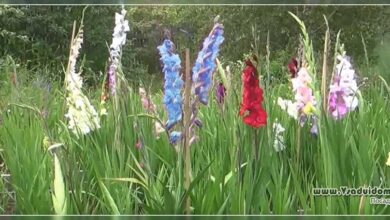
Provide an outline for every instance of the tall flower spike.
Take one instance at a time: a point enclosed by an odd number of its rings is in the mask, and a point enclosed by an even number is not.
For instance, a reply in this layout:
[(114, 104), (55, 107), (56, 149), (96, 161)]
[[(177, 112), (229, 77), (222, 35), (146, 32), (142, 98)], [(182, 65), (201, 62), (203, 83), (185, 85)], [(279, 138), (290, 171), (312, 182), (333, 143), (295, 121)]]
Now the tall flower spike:
[(110, 54), (109, 67), (107, 73), (107, 80), (106, 82), (108, 86), (106, 86), (110, 91), (111, 95), (115, 95), (116, 83), (116, 76), (117, 70), (119, 63), (119, 58), (121, 54), (122, 46), (124, 46), (126, 42), (126, 40), (127, 32), (130, 31), (128, 20), (125, 19), (126, 11), (123, 7), (120, 14), (115, 12), (115, 25), (114, 30), (112, 36), (112, 43), (110, 46)]
[(338, 63), (336, 66), (332, 84), (330, 85), (328, 109), (332, 116), (335, 120), (341, 119), (346, 116), (347, 112), (354, 111), (358, 104), (358, 100), (356, 96), (358, 89), (357, 84), (355, 78), (355, 71), (352, 66), (350, 62), (350, 57), (346, 56), (344, 50), (337, 57)]
[(193, 85), (193, 93), (195, 93), (199, 100), (202, 104), (207, 105), (208, 101), (209, 91), (211, 86), (212, 80), (212, 75), (216, 68), (216, 64), (215, 61), (218, 55), (219, 51), (219, 47), (224, 40), (223, 33), (223, 25), (219, 23), (216, 23), (210, 33), (208, 37), (204, 40), (202, 49), (199, 53), (196, 61), (194, 66), (192, 70), (193, 73), (192, 77)]
[(297, 104), (297, 107), (300, 113), (305, 115), (309, 115), (313, 113), (314, 113), (315, 108), (314, 107), (316, 103), (315, 100), (312, 89), (311, 88), (312, 79), (308, 71), (305, 67), (302, 67), (297, 74), (296, 78), (292, 79), (293, 91), (295, 94), (295, 100)]
[(278, 100), (278, 105), (290, 115), (290, 116), (299, 121), (300, 125), (303, 126), (309, 118), (312, 120), (312, 124), (311, 133), (316, 135), (318, 132), (317, 123), (316, 106), (317, 104), (313, 93), (312, 86), (312, 79), (306, 67), (302, 67), (298, 72), (295, 78), (291, 79), (293, 88), (293, 92), (295, 93), (295, 101), (285, 100), (279, 97)]
[(312, 79), (306, 67), (302, 67), (297, 74), (297, 77), (292, 79), (293, 91), (295, 94), (295, 104), (298, 110), (299, 120), (302, 127), (309, 117), (313, 119), (312, 129), (311, 130), (313, 134), (317, 133), (316, 117), (315, 112), (316, 114), (316, 102), (315, 98), (313, 94), (312, 85)]
[(73, 41), (71, 46), (71, 50), (69, 60), (69, 65), (67, 71), (65, 75), (65, 79), (67, 95), (66, 101), (68, 108), (68, 112), (64, 115), (68, 120), (68, 127), (73, 133), (77, 135), (82, 134), (86, 134), (95, 129), (100, 128), (100, 121), (98, 115), (96, 111), (86, 96), (82, 92), (82, 79), (79, 73), (76, 72), (76, 66), (77, 58), (79, 54), (83, 40), (83, 31), (81, 28), (79, 32)]
[(244, 86), (243, 94), (243, 98), (241, 104), (240, 112), (239, 113), (243, 118), (244, 123), (252, 127), (257, 128), (265, 126), (267, 122), (267, 114), (262, 107), (263, 97), (263, 91), (260, 87), (258, 78), (258, 74), (257, 70), (250, 59), (246, 59), (246, 66), (242, 73), (242, 78)]
[[(160, 59), (163, 65), (163, 70), (165, 80), (164, 87), (164, 102), (166, 110), (168, 114), (168, 120), (165, 126), (167, 130), (171, 130), (182, 118), (182, 101), (181, 91), (184, 83), (179, 73), (181, 68), (181, 61), (178, 55), (174, 53), (174, 43), (169, 39), (165, 39), (161, 46), (157, 47), (159, 51), (161, 57)], [(181, 137), (181, 132), (170, 132), (170, 142), (175, 145)]]

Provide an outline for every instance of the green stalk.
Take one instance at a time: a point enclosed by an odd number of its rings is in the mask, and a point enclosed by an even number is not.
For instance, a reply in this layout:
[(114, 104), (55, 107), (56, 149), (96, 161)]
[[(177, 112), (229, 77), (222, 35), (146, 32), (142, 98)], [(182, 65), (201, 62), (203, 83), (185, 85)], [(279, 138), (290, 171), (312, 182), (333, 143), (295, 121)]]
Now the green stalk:
[(327, 78), (327, 63), (328, 51), (328, 47), (330, 43), (330, 39), (329, 28), (328, 22), (325, 16), (324, 17), (327, 28), (325, 35), (324, 47), (323, 58), (322, 76), (321, 87), (321, 93), (323, 100), (322, 102), (323, 106), (323, 111), (326, 112), (327, 106), (327, 96), (326, 92)]
[(270, 81), (270, 49), (269, 44), (270, 46), (269, 37), (270, 32), (268, 31), (267, 35), (267, 39), (266, 52), (267, 52), (266, 55), (266, 66), (267, 78), (266, 89), (269, 89)]
[(299, 123), (298, 122), (297, 131), (296, 142), (297, 146), (296, 147), (297, 153), (296, 158), (297, 172), (299, 169), (300, 153), (301, 139), (301, 127)]
[[(185, 99), (184, 106), (184, 187), (185, 191), (188, 191), (190, 186), (191, 167), (190, 144), (190, 134), (191, 112), (191, 85), (190, 62), (190, 52), (188, 48), (185, 51), (185, 88), (184, 95)], [(187, 196), (185, 203), (185, 214), (191, 214), (191, 205), (190, 196)]]
[(251, 129), (253, 133), (254, 136), (252, 148), (252, 152), (254, 155), (255, 161), (258, 161), (259, 157), (259, 148), (258, 144), (259, 146), (258, 134), (258, 130), (256, 129)]
[(117, 94), (120, 90), (121, 80), (118, 80), (115, 88), (114, 101), (114, 107), (115, 125), (115, 132), (114, 147), (118, 150), (119, 150), (120, 140), (120, 131), (121, 133), (120, 127), (119, 125), (121, 120), (120, 119), (121, 112), (120, 111), (120, 106), (119, 99)]

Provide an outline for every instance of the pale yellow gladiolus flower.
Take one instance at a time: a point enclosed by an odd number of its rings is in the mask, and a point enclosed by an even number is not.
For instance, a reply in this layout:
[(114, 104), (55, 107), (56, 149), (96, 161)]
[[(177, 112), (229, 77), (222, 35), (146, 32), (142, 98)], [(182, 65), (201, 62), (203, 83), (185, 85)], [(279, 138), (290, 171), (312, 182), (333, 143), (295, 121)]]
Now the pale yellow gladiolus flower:
[(304, 114), (309, 115), (315, 112), (316, 110), (312, 103), (310, 102), (308, 103), (307, 103), (303, 109)]

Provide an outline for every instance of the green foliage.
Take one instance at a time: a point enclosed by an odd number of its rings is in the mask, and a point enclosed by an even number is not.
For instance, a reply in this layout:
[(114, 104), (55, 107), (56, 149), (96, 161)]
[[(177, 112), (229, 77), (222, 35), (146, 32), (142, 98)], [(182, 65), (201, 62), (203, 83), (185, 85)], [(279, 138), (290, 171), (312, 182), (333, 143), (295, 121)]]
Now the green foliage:
[[(249, 34), (253, 25), (257, 27), (256, 33), (259, 39), (258, 46), (260, 56), (264, 58), (267, 35), (270, 30), (270, 47), (273, 65), (273, 71), (277, 76), (282, 75), (282, 69), (278, 68), (275, 60), (279, 60), (279, 65), (284, 67), (291, 57), (295, 55), (299, 41), (299, 29), (290, 19), (286, 19), (288, 11), (292, 11), (305, 22), (312, 40), (314, 48), (320, 49), (323, 45), (323, 34), (326, 28), (323, 22), (323, 14), (327, 17), (330, 24), (330, 30), (331, 42), (335, 41), (337, 32), (341, 29), (341, 38), (349, 49), (349, 53), (358, 64), (364, 62), (363, 49), (361, 41), (361, 33), (365, 40), (368, 52), (371, 56), (371, 63), (377, 62), (373, 51), (379, 41), (389, 30), (389, 8), (377, 6), (364, 6), (360, 7), (344, 6), (321, 6), (317, 7), (301, 6), (265, 6), (261, 7), (237, 6), (233, 7), (211, 6), (140, 6), (136, 7), (127, 7), (131, 30), (128, 35), (128, 42), (123, 53), (123, 64), (125, 74), (135, 82), (139, 79), (148, 82), (152, 79), (161, 79), (160, 66), (156, 47), (162, 42), (164, 28), (170, 30), (180, 55), (186, 46), (191, 49), (191, 60), (194, 60), (205, 37), (212, 26), (213, 18), (219, 14), (225, 27), (225, 35), (226, 41), (221, 53), (228, 60), (242, 60), (242, 55), (250, 50), (253, 37)], [(51, 71), (46, 71), (52, 79), (61, 79), (62, 66), (66, 63), (73, 20), (79, 20), (83, 6), (0, 6), (0, 58), (10, 54), (15, 60), (25, 63), (29, 69), (47, 67)], [(93, 85), (103, 80), (100, 73), (105, 73), (108, 59), (108, 48), (110, 44), (114, 25), (114, 13), (121, 9), (117, 6), (90, 6), (87, 11), (85, 17), (85, 40), (82, 53), (85, 57), (85, 77), (87, 85)]]

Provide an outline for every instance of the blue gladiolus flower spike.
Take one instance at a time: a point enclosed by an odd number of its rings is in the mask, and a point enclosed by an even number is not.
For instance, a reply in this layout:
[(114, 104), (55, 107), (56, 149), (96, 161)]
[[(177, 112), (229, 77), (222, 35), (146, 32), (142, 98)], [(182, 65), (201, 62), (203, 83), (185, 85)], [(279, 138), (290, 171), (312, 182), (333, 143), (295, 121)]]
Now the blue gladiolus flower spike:
[[(174, 53), (174, 45), (172, 41), (166, 38), (162, 44), (156, 48), (160, 51), (159, 52), (161, 57), (160, 59), (163, 65), (163, 70), (165, 80), (164, 87), (164, 98), (163, 102), (165, 106), (168, 116), (168, 120), (166, 123), (166, 129), (169, 130), (173, 128), (182, 118), (182, 104), (183, 100), (181, 95), (181, 91), (184, 83), (180, 75), (181, 61), (178, 55)], [(173, 133), (170, 138), (172, 144), (176, 143), (181, 136), (176, 132), (171, 132)]]
[(212, 75), (216, 68), (215, 61), (218, 55), (220, 45), (224, 42), (223, 31), (223, 25), (219, 23), (216, 23), (213, 28), (208, 37), (204, 40), (202, 49), (199, 53), (195, 64), (192, 70), (193, 74), (192, 76), (193, 86), (192, 92), (195, 93), (199, 100), (202, 104), (207, 105), (208, 101), (208, 96), (209, 92), (212, 82)]

